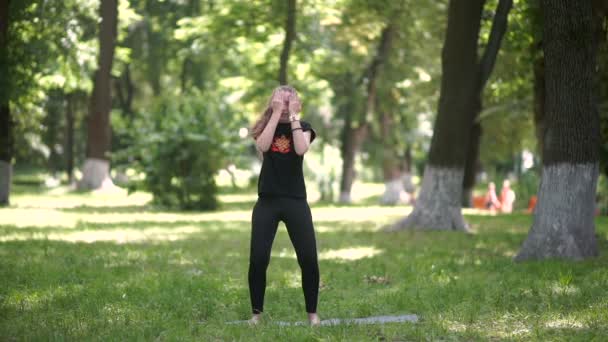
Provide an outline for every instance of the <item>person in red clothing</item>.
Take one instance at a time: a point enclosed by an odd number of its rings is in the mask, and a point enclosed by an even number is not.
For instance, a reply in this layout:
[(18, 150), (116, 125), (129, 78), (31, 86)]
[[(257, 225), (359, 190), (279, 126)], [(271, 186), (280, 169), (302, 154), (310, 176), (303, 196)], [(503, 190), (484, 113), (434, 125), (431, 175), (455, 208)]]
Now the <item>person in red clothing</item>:
[(258, 199), (253, 207), (248, 279), (253, 317), (249, 320), (250, 324), (256, 324), (260, 321), (263, 308), (266, 283), (266, 271), (269, 264), (272, 244), (280, 221), (284, 222), (295, 250), (300, 268), (306, 309), (310, 325), (320, 325), (320, 320), (317, 311), (317, 306), (319, 287), (319, 270), (315, 234), (311, 212), (306, 197), (306, 189), (303, 172), (303, 157), (316, 137), (316, 133), (308, 122), (300, 120), (301, 103), (295, 88), (288, 86), (280, 86), (274, 90), (267, 108), (253, 127), (252, 132), (256, 147), (262, 155), (262, 166), (258, 181)]

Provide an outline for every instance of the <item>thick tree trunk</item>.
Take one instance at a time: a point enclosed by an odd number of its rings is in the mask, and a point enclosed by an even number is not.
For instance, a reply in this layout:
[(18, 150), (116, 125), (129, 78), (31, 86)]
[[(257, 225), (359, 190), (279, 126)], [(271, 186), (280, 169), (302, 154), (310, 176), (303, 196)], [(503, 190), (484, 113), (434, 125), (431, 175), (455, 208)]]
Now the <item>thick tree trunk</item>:
[(117, 29), (117, 17), (118, 13), (117, 0), (103, 0), (100, 5), (102, 19), (99, 37), (100, 44), (99, 67), (95, 75), (93, 92), (91, 96), (89, 114), (87, 156), (83, 169), (83, 178), (78, 187), (85, 189), (96, 189), (103, 185), (110, 185), (109, 172), (109, 159), (107, 155), (110, 149), (111, 132), (110, 125), (111, 95), (111, 71), (113, 60)]
[(532, 228), (515, 260), (520, 261), (528, 259), (563, 258), (576, 260), (598, 255), (594, 221), (596, 183), (599, 171), (598, 163), (577, 164), (561, 163), (543, 167), (538, 203)]
[(11, 117), (9, 92), (10, 82), (8, 73), (7, 48), (8, 43), (9, 11), (9, 0), (0, 0), (0, 206), (9, 205), (10, 188), (12, 177), (12, 163), (14, 143), (13, 138), (13, 122)]
[(545, 99), (545, 121), (543, 167), (538, 204), (531, 230), (515, 260), (555, 258), (580, 259), (597, 255), (598, 251), (594, 225), (595, 197), (598, 173), (599, 147), (599, 119), (593, 89), (593, 80), (595, 73), (597, 44), (594, 32), (591, 1), (547, 0), (542, 2), (544, 19)]
[(393, 231), (413, 227), (420, 229), (437, 229), (458, 230), (467, 231), (468, 227), (463, 218), (461, 213), (460, 196), (462, 190), (463, 168), (456, 168), (436, 167), (428, 164), (425, 170), (420, 195), (416, 201), (415, 209), (409, 216), (384, 229), (387, 231)]
[(474, 0), (470, 1), (450, 1), (448, 12), (448, 21), (445, 41), (442, 54), (442, 78), (438, 112), (427, 165), (425, 169), (421, 191), (412, 213), (405, 219), (387, 228), (391, 230), (410, 228), (467, 230), (466, 225), (461, 213), (461, 203), (464, 168), (468, 147), (473, 116), (479, 109), (478, 93), (479, 85), (479, 67), (477, 61), (477, 42), (484, 0)]
[(287, 16), (285, 28), (285, 36), (283, 48), (280, 58), (279, 80), (280, 84), (287, 84), (288, 80), (288, 63), (291, 46), (295, 38), (296, 33), (295, 29), (296, 21), (296, 0), (287, 0)]

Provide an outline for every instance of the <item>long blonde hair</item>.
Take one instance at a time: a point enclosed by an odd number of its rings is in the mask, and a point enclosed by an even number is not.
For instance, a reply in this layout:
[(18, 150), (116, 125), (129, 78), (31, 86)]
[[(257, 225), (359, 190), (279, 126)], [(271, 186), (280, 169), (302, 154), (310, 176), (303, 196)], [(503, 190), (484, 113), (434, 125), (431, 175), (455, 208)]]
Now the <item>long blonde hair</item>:
[(273, 100), (276, 93), (280, 91), (286, 91), (295, 94), (297, 98), (297, 92), (294, 87), (287, 85), (282, 85), (277, 87), (273, 90), (272, 94), (269, 99), (266, 108), (258, 119), (253, 125), (251, 129), (251, 135), (255, 140), (260, 135), (270, 119), (272, 114), (272, 107), (271, 105)]

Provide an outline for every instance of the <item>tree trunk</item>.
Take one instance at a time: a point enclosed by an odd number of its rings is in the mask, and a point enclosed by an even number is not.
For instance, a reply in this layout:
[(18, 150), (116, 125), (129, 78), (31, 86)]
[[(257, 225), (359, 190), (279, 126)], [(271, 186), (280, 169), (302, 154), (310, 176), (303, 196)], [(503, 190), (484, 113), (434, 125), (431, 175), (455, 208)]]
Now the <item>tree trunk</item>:
[(477, 42), (484, 0), (454, 1), (449, 4), (446, 36), (442, 54), (442, 80), (438, 111), (427, 164), (425, 168), (421, 191), (412, 213), (406, 218), (387, 228), (387, 230), (397, 230), (409, 228), (467, 230), (461, 211), (461, 203), (464, 168), (474, 113), (478, 113), (479, 66), (477, 62)]
[(594, 31), (591, 1), (546, 0), (542, 2), (544, 20), (543, 25), (544, 37), (543, 42), (545, 66), (545, 124), (543, 156), (543, 166), (538, 203), (530, 232), (515, 260), (562, 258), (576, 260), (598, 255), (598, 251), (594, 225), (595, 195), (598, 174), (599, 146), (599, 118), (593, 90), (593, 79), (595, 74), (597, 45)]
[(404, 189), (400, 161), (396, 153), (394, 146), (394, 139), (391, 139), (392, 120), (389, 114), (384, 111), (381, 116), (382, 135), (383, 155), (383, 160), (382, 164), (383, 170), (383, 177), (385, 185), (385, 190), (380, 199), (380, 204), (390, 205), (394, 205), (400, 202)]
[(9, 11), (9, 0), (0, 0), (0, 206), (9, 205), (9, 199), (12, 176), (12, 163), (14, 143), (13, 138), (13, 122), (11, 117), (9, 92), (10, 82), (8, 74), (7, 47), (8, 43)]
[(466, 156), (465, 166), (463, 180), (463, 190), (461, 203), (463, 207), (473, 207), (473, 191), (476, 181), (476, 176), (479, 169), (479, 155), (480, 143), (482, 132), (482, 128), (480, 122), (474, 122), (474, 123), (471, 129), (471, 133), (469, 145), (469, 149)]
[(285, 28), (285, 36), (283, 48), (280, 58), (279, 83), (282, 84), (288, 84), (288, 79), (287, 75), (288, 73), (288, 61), (292, 43), (295, 39), (296, 31), (295, 33), (296, 15), (296, 0), (287, 0), (287, 16)]
[(85, 189), (97, 189), (103, 186), (112, 186), (109, 176), (109, 159), (107, 154), (110, 149), (111, 132), (110, 127), (111, 93), (111, 74), (117, 30), (117, 17), (118, 13), (117, 0), (102, 0), (100, 6), (102, 21), (99, 36), (100, 45), (99, 60), (99, 67), (95, 74), (93, 92), (91, 96), (89, 111), (87, 155), (83, 169), (83, 178), (78, 187)]
[(376, 84), (380, 68), (387, 58), (391, 47), (394, 30), (394, 26), (390, 23), (382, 31), (377, 54), (363, 74), (360, 82), (367, 81), (367, 92), (365, 110), (362, 116), (357, 122), (357, 126), (354, 126), (351, 113), (347, 113), (347, 117), (342, 137), (342, 147), (341, 154), (343, 162), (339, 201), (342, 203), (351, 203), (351, 191), (355, 176), (355, 172), (354, 165), (356, 157), (367, 135), (368, 125), (367, 120), (373, 115), (376, 96)]
[(10, 113), (10, 107), (8, 102), (0, 104), (0, 206), (6, 206), (10, 204), (10, 191), (12, 179), (12, 173), (13, 143), (12, 121)]
[(70, 93), (66, 95), (66, 106), (65, 110), (66, 116), (65, 147), (65, 163), (66, 171), (68, 178), (68, 184), (73, 184), (74, 180), (73, 174), (74, 164), (74, 126), (75, 122), (74, 111), (74, 93)]
[(482, 129), (481, 125), (477, 120), (482, 108), (481, 101), (485, 86), (493, 70), (498, 52), (508, 25), (508, 14), (512, 7), (513, 0), (499, 0), (494, 17), (488, 42), (479, 64), (479, 88), (477, 93), (479, 105), (477, 112), (473, 113), (473, 117), (471, 135), (465, 165), (463, 188), (462, 205), (466, 207), (472, 207), (472, 201), (473, 191), (476, 181), (476, 175), (479, 168), (479, 158)]
[(341, 153), (343, 162), (342, 167), (342, 177), (340, 185), (340, 189), (339, 202), (344, 203), (351, 203), (351, 190), (356, 174), (355, 168), (354, 166), (356, 157), (367, 134), (368, 125), (365, 123), (357, 127), (352, 127), (351, 120), (347, 120), (343, 131), (342, 146)]
[[(115, 80), (116, 97), (124, 115), (132, 120), (133, 116), (133, 112), (132, 105), (134, 94), (135, 89), (131, 79), (130, 64), (127, 64), (120, 78)], [(182, 92), (184, 92), (184, 86), (182, 80)], [(182, 73), (185, 74), (184, 70)]]
[(534, 117), (535, 132), (537, 144), (537, 151), (542, 162), (542, 158), (544, 133), (545, 129), (544, 124), (545, 86), (545, 79), (544, 60), (542, 57), (535, 60), (533, 65), (534, 79), (534, 83), (533, 87), (534, 93)]

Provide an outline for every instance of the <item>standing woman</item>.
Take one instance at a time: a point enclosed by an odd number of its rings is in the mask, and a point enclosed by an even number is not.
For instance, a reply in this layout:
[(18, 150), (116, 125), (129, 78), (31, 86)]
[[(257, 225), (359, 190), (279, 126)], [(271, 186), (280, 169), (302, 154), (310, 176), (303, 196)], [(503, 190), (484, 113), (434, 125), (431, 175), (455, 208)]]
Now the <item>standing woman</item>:
[(263, 309), (266, 280), (266, 272), (270, 259), (271, 249), (279, 221), (284, 222), (297, 256), (298, 263), (301, 269), (301, 279), (308, 318), (311, 325), (318, 325), (320, 320), (316, 312), (319, 286), (319, 273), (315, 235), (310, 208), (306, 198), (306, 190), (302, 166), (304, 156), (317, 135), (308, 122), (300, 121), (298, 114), (301, 110), (301, 103), (294, 87), (283, 85), (273, 91), (267, 108), (251, 130), (257, 149), (263, 154), (263, 162), (258, 181), (258, 199), (253, 209), (248, 278), (253, 317), (248, 321), (256, 325), (260, 320)]

